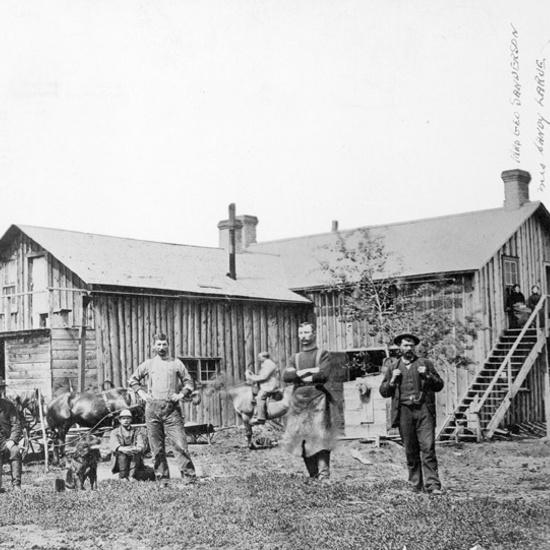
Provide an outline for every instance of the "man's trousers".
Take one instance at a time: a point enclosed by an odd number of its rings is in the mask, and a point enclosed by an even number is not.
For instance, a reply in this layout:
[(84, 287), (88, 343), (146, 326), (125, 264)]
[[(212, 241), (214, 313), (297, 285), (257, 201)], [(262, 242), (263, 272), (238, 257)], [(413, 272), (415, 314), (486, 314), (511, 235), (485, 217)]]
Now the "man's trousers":
[(406, 458), (409, 475), (409, 482), (415, 489), (420, 490), (425, 488), (428, 492), (442, 487), (438, 474), (438, 466), (435, 448), (435, 419), (424, 403), (420, 405), (400, 405), (400, 412), (399, 431), (405, 450)]
[(170, 478), (166, 454), (166, 437), (172, 441), (177, 465), (182, 477), (196, 479), (195, 467), (188, 451), (187, 438), (184, 428), (184, 423), (178, 405), (169, 401), (161, 400), (154, 400), (146, 404), (145, 418), (149, 443), (151, 448), (154, 464), (156, 479), (166, 479)]

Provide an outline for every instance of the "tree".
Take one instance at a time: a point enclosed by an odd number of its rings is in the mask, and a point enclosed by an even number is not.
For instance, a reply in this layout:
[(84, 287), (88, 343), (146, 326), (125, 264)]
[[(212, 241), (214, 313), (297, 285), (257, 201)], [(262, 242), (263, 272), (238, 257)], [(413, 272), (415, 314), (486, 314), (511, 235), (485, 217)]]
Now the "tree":
[(408, 284), (401, 275), (402, 269), (400, 260), (386, 250), (383, 237), (374, 235), (368, 229), (359, 229), (344, 236), (339, 232), (335, 245), (329, 246), (331, 260), (322, 262), (322, 270), (329, 275), (331, 289), (340, 296), (340, 322), (366, 321), (368, 328), (368, 333), (384, 346), (388, 357), (394, 337), (403, 332), (414, 332), (421, 338), (420, 353), (433, 359), (457, 366), (466, 366), (472, 363), (467, 354), (481, 325), (473, 316), (460, 320), (452, 316), (459, 287), (444, 278), (426, 283)]

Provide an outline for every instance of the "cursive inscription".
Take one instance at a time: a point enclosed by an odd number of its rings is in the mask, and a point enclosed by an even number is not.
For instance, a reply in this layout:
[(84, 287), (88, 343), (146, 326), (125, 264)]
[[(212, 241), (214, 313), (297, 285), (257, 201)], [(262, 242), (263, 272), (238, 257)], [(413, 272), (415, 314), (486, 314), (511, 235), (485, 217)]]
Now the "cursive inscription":
[(512, 115), (512, 132), (514, 136), (510, 153), (512, 160), (519, 164), (521, 160), (521, 142), (520, 138), (521, 134), (520, 115), (522, 88), (520, 80), (520, 63), (519, 56), (518, 33), (513, 24), (511, 24), (512, 32), (509, 49), (510, 49), (510, 63), (512, 82), (512, 91), (510, 99), (510, 103), (514, 108)]
[(546, 171), (546, 162), (544, 157), (545, 149), (545, 144), (546, 130), (550, 122), (541, 112), (545, 106), (545, 96), (546, 92), (545, 79), (546, 58), (536, 59), (535, 76), (535, 93), (534, 98), (539, 109), (537, 113), (536, 134), (534, 144), (542, 159), (539, 163), (539, 183), (538, 190), (543, 191), (545, 187)]
[(535, 76), (536, 88), (535, 100), (541, 108), (544, 108), (545, 92), (545, 71), (546, 59), (545, 58), (541, 59), (536, 59), (536, 74)]

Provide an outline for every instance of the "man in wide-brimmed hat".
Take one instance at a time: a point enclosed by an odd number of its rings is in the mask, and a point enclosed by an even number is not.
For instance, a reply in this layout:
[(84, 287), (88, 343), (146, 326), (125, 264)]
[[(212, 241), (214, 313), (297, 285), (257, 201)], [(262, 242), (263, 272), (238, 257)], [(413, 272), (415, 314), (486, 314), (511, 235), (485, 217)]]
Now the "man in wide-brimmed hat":
[(380, 388), (381, 396), (392, 398), (391, 409), (392, 427), (398, 427), (405, 450), (410, 483), (414, 492), (425, 491), (432, 494), (441, 494), (441, 484), (438, 473), (438, 465), (435, 448), (435, 428), (436, 418), (434, 393), (441, 390), (444, 384), (431, 361), (416, 356), (415, 347), (421, 341), (415, 334), (404, 333), (395, 337), (394, 344), (399, 347), (401, 357), (391, 365), (386, 372)]
[[(20, 489), (21, 483), (22, 459), (20, 450), (18, 443), (22, 438), (23, 434), (23, 430), (20, 417), (14, 404), (6, 398), (0, 398), (0, 451), (2, 458), (10, 461), (12, 485), (15, 489)], [(4, 394), (6, 385), (5, 381), (0, 378), (0, 394)]]

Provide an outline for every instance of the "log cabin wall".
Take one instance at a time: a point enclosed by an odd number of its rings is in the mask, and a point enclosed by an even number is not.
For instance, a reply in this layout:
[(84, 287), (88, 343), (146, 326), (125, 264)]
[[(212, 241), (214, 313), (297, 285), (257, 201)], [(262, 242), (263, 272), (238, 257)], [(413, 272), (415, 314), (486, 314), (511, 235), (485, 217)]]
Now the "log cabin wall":
[[(371, 330), (367, 321), (361, 320), (348, 322), (342, 319), (341, 315), (344, 303), (343, 297), (337, 292), (330, 290), (307, 291), (307, 297), (313, 302), (317, 327), (318, 342), (324, 347), (332, 351), (343, 351), (377, 349), (383, 349), (384, 345), (378, 337), (371, 334)], [(460, 293), (455, 293), (451, 314), (454, 318), (462, 321), (475, 310), (474, 303), (473, 276), (460, 274), (446, 275), (445, 278), (453, 279), (455, 284), (461, 288)], [(429, 308), (430, 296), (420, 299), (426, 302), (425, 309)]]
[[(96, 326), (95, 334), (98, 359), (98, 384), (109, 379), (117, 385), (126, 386), (130, 375), (139, 364), (151, 356), (154, 334), (161, 332), (168, 335), (173, 355), (180, 358), (219, 359), (219, 370), (229, 385), (243, 381), (246, 369), (255, 369), (257, 353), (267, 350), (282, 371), (286, 365), (286, 358), (299, 349), (297, 336), (299, 322), (311, 317), (311, 306), (243, 300), (189, 298), (122, 294), (113, 292), (96, 292), (93, 297)], [(197, 407), (187, 406), (187, 420), (199, 423), (211, 423), (215, 425), (230, 425), (236, 422), (235, 414), (227, 398), (206, 383), (202, 388), (202, 403)]]

